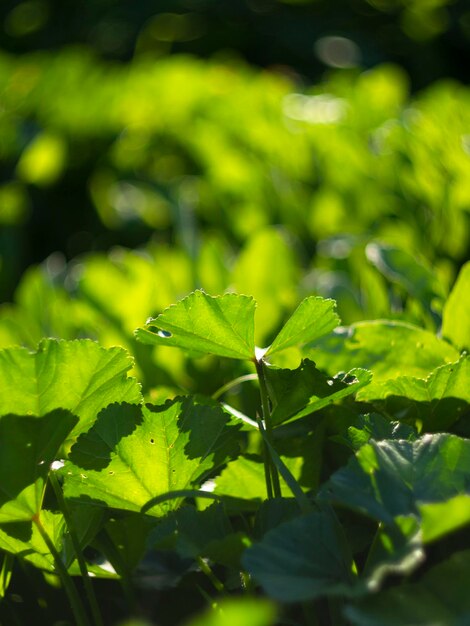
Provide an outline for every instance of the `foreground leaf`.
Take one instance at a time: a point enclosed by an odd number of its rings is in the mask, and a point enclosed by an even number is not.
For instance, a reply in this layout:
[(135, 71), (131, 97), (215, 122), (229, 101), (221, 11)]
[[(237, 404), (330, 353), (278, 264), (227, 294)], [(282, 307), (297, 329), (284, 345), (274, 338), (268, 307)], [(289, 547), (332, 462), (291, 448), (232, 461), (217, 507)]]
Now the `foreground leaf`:
[(157, 516), (176, 507), (181, 503), (180, 498), (152, 507), (152, 500), (169, 492), (192, 488), (202, 482), (207, 473), (224, 463), (238, 451), (237, 428), (228, 424), (230, 417), (218, 407), (203, 403), (193, 397), (175, 399), (159, 406), (147, 405), (143, 408), (131, 405), (113, 405), (101, 413), (94, 427), (87, 433), (81, 436), (70, 452), (70, 460), (62, 470), (65, 480), (65, 497), (90, 501), (98, 505), (134, 511), (148, 510), (149, 514)]
[(303, 300), (283, 327), (274, 340), (266, 352), (267, 357), (293, 346), (302, 345), (313, 342), (332, 331), (340, 322), (339, 318), (335, 311), (336, 305), (335, 300), (312, 296)]
[(207, 295), (202, 291), (196, 291), (177, 303), (167, 308), (158, 317), (147, 322), (145, 326), (136, 330), (136, 338), (145, 343), (179, 347), (189, 351), (194, 351), (237, 359), (250, 360), (254, 358), (255, 351), (254, 336), (254, 315), (256, 304), (253, 298), (244, 295), (230, 294), (215, 297)]
[(58, 408), (66, 409), (78, 417), (79, 421), (69, 436), (73, 438), (90, 427), (100, 410), (114, 402), (124, 402), (137, 403), (141, 401), (140, 387), (135, 379), (127, 377), (127, 373), (132, 366), (132, 360), (122, 348), (105, 349), (91, 340), (61, 341), (52, 340), (43, 340), (35, 353), (19, 347), (5, 349), (0, 351), (0, 415), (11, 414), (42, 416)]
[(298, 602), (311, 600), (326, 595), (341, 595), (350, 591), (354, 581), (352, 570), (352, 560), (340, 527), (334, 515), (329, 510), (309, 514), (286, 522), (266, 534), (261, 542), (247, 549), (243, 558), (244, 565), (250, 574), (259, 582), (270, 597), (283, 602)]

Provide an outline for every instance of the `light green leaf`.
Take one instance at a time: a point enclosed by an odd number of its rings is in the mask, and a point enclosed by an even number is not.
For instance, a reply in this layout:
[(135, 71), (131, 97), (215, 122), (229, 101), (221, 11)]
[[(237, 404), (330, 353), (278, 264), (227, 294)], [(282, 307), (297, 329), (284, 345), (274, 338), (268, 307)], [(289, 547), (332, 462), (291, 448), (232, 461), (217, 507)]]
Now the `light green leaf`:
[[(0, 527), (0, 549), (8, 553), (23, 559), (39, 568), (51, 572), (55, 572), (55, 568), (54, 559), (37, 528), (34, 524), (20, 523), (8, 523)], [(63, 546), (64, 534), (66, 531), (65, 522), (62, 514), (45, 510), (40, 511), (40, 521), (55, 546), (60, 553)]]
[(0, 599), (4, 598), (7, 590), (11, 581), (11, 577), (13, 572), (14, 561), (14, 557), (9, 554), (4, 554), (1, 559), (0, 576)]
[(423, 542), (427, 543), (433, 541), (470, 523), (470, 494), (466, 493), (461, 493), (443, 502), (428, 503), (419, 505), (419, 510), (422, 520), (422, 530)]
[(415, 256), (403, 249), (380, 243), (375, 242), (367, 245), (366, 254), (369, 261), (385, 276), (392, 282), (400, 286), (430, 310), (433, 299), (437, 297), (443, 297), (443, 289), (437, 280), (436, 275), (423, 259), (417, 260)]
[(50, 467), (62, 443), (79, 420), (69, 412), (63, 409), (57, 409), (41, 417), (5, 415), (0, 418), (0, 523), (23, 521), (30, 521), (41, 509), (45, 486)]
[(255, 337), (257, 345), (264, 345), (267, 335), (277, 329), (287, 311), (292, 310), (298, 300), (297, 291), (297, 286), (299, 282), (298, 269), (293, 250), (279, 229), (270, 227), (254, 233), (237, 258), (233, 272), (233, 282), (237, 292), (251, 294), (257, 302)]
[(216, 603), (213, 607), (201, 615), (186, 622), (184, 626), (239, 626), (243, 625), (250, 626), (273, 626), (277, 623), (276, 616), (277, 611), (274, 605), (266, 599), (260, 598), (240, 597), (238, 598), (224, 598)]
[(0, 350), (0, 386), (2, 390), (0, 397), (0, 415), (11, 414), (42, 416), (57, 408), (67, 409), (80, 420), (69, 436), (73, 438), (90, 427), (100, 410), (114, 402), (124, 402), (137, 403), (141, 401), (140, 387), (136, 380), (127, 376), (127, 372), (132, 366), (132, 360), (121, 347), (106, 349), (90, 340), (62, 341), (52, 340), (45, 340), (40, 343), (37, 351), (33, 352), (17, 347)]
[(346, 608), (346, 615), (352, 623), (361, 626), (465, 626), (470, 621), (470, 595), (468, 591), (468, 581), (470, 577), (470, 549), (453, 555), (446, 561), (437, 565), (425, 574), (419, 582), (399, 586), (369, 597)]
[(340, 328), (319, 342), (315, 348), (306, 347), (304, 353), (316, 362), (317, 367), (333, 375), (340, 371), (348, 371), (354, 367), (360, 367), (370, 370), (374, 376), (372, 382), (357, 393), (357, 400), (374, 399), (379, 383), (405, 375), (424, 379), (436, 368), (447, 363), (456, 362), (459, 358), (459, 352), (448, 343), (437, 338), (434, 334), (410, 324), (394, 321), (378, 320), (368, 322), (360, 322), (347, 327)]
[[(266, 485), (263, 462), (259, 459), (241, 455), (229, 464), (214, 481), (215, 485), (213, 493), (223, 497), (227, 506), (234, 509), (257, 510), (260, 504), (266, 497)], [(297, 479), (300, 473), (303, 459), (282, 457), (282, 460)], [(291, 497), (292, 493), (285, 481), (281, 478), (281, 492), (284, 497)]]
[(305, 359), (298, 368), (294, 370), (271, 367), (266, 367), (265, 372), (269, 393), (272, 404), (272, 413), (271, 418), (274, 425), (293, 421), (340, 400), (356, 392), (371, 381), (371, 376), (369, 372), (359, 369), (353, 370), (346, 375), (330, 378), (326, 376), (316, 368), (312, 361)]
[(455, 284), (444, 306), (443, 314), (442, 335), (460, 349), (470, 349), (470, 262), (467, 262), (462, 268)]
[(354, 580), (352, 572), (352, 559), (340, 527), (334, 515), (327, 510), (308, 514), (286, 522), (265, 534), (261, 542), (248, 548), (242, 560), (249, 573), (259, 582), (270, 597), (283, 602), (298, 602), (312, 600), (321, 596), (343, 594), (351, 590)]
[(377, 520), (393, 525), (395, 517), (413, 515), (419, 518), (421, 505), (429, 503), (443, 503), (460, 494), (470, 494), (470, 441), (450, 434), (424, 435), (415, 442), (403, 441), (372, 441), (361, 448), (346, 466), (337, 471), (323, 487), (322, 497), (334, 502), (362, 512)]
[(283, 327), (276, 337), (266, 353), (266, 357), (270, 356), (287, 348), (302, 344), (312, 343), (333, 330), (340, 322), (339, 318), (335, 311), (336, 305), (335, 301), (330, 299), (325, 299), (320, 297), (310, 296), (303, 300)]
[(397, 416), (402, 420), (420, 420), (425, 431), (445, 431), (465, 413), (470, 402), (470, 358), (464, 354), (459, 361), (438, 367), (426, 379), (403, 376), (384, 382), (375, 384), (373, 401), (375, 405), (379, 406), (389, 414)]
[(157, 516), (180, 505), (182, 499), (173, 499), (154, 507), (149, 506), (154, 498), (166, 493), (190, 488), (200, 484), (209, 471), (219, 467), (238, 451), (237, 427), (228, 425), (230, 417), (215, 404), (211, 405), (194, 398), (176, 398), (160, 406), (113, 405), (102, 411), (96, 423), (88, 433), (82, 435), (73, 447), (69, 459), (62, 471), (65, 478), (64, 490), (66, 497), (88, 501), (97, 505), (139, 512), (145, 507), (149, 514)]
[(252, 360), (255, 354), (254, 333), (254, 315), (256, 304), (252, 297), (235, 294), (229, 294), (213, 297), (198, 290), (164, 311), (158, 317), (147, 322), (145, 326), (136, 330), (136, 338), (145, 343), (179, 347), (189, 351), (194, 351), (237, 359)]

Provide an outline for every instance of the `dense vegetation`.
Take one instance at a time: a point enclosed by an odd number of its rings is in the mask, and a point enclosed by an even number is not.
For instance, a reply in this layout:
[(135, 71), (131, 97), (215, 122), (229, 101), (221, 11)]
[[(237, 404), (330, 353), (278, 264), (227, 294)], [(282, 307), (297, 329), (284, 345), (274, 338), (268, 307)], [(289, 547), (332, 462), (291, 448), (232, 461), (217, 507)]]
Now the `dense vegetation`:
[[(5, 3), (0, 59), (0, 561), (0, 625), (108, 626), (462, 626), (470, 621), (468, 526), (470, 522), (470, 262), (470, 91), (449, 59), (468, 52), (468, 15), (462, 2), (277, 2), (266, 0), (235, 3), (182, 1), (155, 9), (148, 3), (91, 2), (80, 20), (48, 0)], [(340, 35), (346, 60), (329, 63), (304, 42)], [(441, 59), (419, 72), (422, 57)], [(353, 39), (364, 59), (354, 57)]]

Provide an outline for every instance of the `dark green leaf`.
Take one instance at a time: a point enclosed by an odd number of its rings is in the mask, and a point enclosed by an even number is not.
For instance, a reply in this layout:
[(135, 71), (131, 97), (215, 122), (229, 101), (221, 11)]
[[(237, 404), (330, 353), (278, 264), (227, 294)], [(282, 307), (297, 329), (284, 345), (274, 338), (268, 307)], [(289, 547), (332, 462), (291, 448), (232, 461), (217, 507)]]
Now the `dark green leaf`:
[(470, 622), (470, 595), (468, 591), (468, 581), (470, 577), (470, 550), (455, 554), (446, 561), (434, 567), (417, 583), (405, 584), (369, 597), (346, 608), (346, 615), (352, 623), (361, 626), (464, 626)]
[(305, 359), (298, 368), (294, 370), (271, 367), (266, 367), (265, 372), (269, 393), (272, 404), (272, 421), (274, 425), (295, 420), (319, 410), (356, 392), (371, 381), (370, 373), (364, 370), (353, 370), (347, 374), (330, 379), (317, 369), (312, 361)]
[(352, 559), (340, 527), (334, 515), (327, 510), (308, 514), (286, 522), (266, 534), (261, 542), (247, 549), (243, 558), (244, 565), (250, 574), (259, 582), (270, 597), (283, 602), (298, 602), (312, 600), (321, 596), (343, 594), (350, 591), (354, 582)]
[(358, 417), (354, 425), (348, 427), (345, 435), (340, 435), (332, 437), (333, 440), (346, 444), (354, 451), (358, 450), (371, 439), (378, 441), (386, 439), (406, 440), (413, 441), (418, 437), (416, 431), (411, 427), (396, 421), (390, 421), (378, 414), (366, 414)]
[(424, 435), (418, 441), (373, 441), (363, 446), (344, 468), (337, 471), (323, 487), (323, 497), (340, 504), (363, 512), (375, 519), (393, 525), (395, 517), (413, 515), (419, 517), (419, 506), (428, 503), (442, 503), (462, 493), (470, 493), (470, 441), (448, 434)]

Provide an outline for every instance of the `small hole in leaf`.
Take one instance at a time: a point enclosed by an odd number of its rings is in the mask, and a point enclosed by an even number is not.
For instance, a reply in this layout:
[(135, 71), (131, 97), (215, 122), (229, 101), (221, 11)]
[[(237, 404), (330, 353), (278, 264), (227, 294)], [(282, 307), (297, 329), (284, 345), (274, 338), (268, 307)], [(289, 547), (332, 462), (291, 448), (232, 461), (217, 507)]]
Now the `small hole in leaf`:
[(172, 333), (168, 331), (162, 330), (158, 330), (157, 335), (163, 338), (170, 338), (172, 335)]
[(114, 475), (114, 471), (110, 470), (109, 473), (109, 475)]
[(152, 444), (156, 443), (155, 442), (155, 441), (152, 437), (150, 440), (151, 445)]
[(174, 469), (172, 469), (172, 473), (175, 473), (177, 471)]

